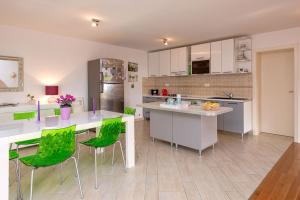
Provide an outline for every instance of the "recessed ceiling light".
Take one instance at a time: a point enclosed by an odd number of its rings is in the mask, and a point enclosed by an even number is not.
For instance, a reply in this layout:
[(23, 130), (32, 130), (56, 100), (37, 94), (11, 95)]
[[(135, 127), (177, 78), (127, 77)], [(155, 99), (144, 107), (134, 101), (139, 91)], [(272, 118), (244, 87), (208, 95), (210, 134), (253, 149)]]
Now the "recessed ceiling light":
[(99, 25), (100, 20), (98, 19), (93, 18), (92, 21), (91, 26), (94, 27), (98, 27)]
[(164, 38), (163, 37), (162, 41), (165, 46), (169, 45), (168, 44), (168, 39)]

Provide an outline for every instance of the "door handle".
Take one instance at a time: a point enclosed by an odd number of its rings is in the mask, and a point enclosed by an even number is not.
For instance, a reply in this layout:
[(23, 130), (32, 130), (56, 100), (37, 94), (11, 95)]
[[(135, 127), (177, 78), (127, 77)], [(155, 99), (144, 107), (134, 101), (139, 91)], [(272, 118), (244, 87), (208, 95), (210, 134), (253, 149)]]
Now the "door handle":
[(295, 92), (293, 90), (289, 90), (291, 91), (289, 91), (287, 92), (291, 94)]

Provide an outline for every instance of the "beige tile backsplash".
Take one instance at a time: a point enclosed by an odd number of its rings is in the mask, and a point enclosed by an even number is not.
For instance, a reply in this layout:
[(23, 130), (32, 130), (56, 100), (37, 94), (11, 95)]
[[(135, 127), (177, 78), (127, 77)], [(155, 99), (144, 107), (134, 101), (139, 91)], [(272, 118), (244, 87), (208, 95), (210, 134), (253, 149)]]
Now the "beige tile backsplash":
[(169, 77), (155, 77), (143, 78), (143, 95), (147, 95), (150, 93), (150, 89), (159, 89), (160, 93), (162, 88), (167, 88), (169, 93), (178, 93), (183, 95), (200, 96), (224, 96), (224, 92), (232, 92), (235, 97), (240, 97), (252, 99), (252, 74), (227, 74), (225, 75), (199, 75), (191, 76)]

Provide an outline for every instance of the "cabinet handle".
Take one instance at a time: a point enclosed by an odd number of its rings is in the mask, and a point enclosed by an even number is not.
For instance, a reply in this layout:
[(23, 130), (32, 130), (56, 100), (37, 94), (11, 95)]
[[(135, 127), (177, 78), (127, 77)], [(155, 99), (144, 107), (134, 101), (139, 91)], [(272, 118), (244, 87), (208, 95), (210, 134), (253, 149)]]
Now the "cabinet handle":
[(224, 71), (226, 72), (222, 72), (225, 73), (233, 73), (233, 71)]
[(226, 104), (233, 105), (237, 105), (239, 103), (229, 103), (229, 102)]

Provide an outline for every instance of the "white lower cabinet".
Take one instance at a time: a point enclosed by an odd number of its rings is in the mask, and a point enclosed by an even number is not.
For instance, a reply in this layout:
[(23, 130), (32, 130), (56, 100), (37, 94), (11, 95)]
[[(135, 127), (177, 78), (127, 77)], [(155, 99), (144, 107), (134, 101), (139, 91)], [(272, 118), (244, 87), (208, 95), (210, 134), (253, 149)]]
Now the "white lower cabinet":
[(234, 108), (233, 109), (233, 111), (225, 114), (221, 115), (218, 116), (218, 130), (226, 131), (234, 133), (242, 134), (242, 135), (252, 130), (252, 116), (251, 111), (252, 105), (251, 101), (243, 102), (232, 102), (226, 101), (228, 102), (223, 101), (225, 102), (218, 102), (222, 105), (221, 106)]

